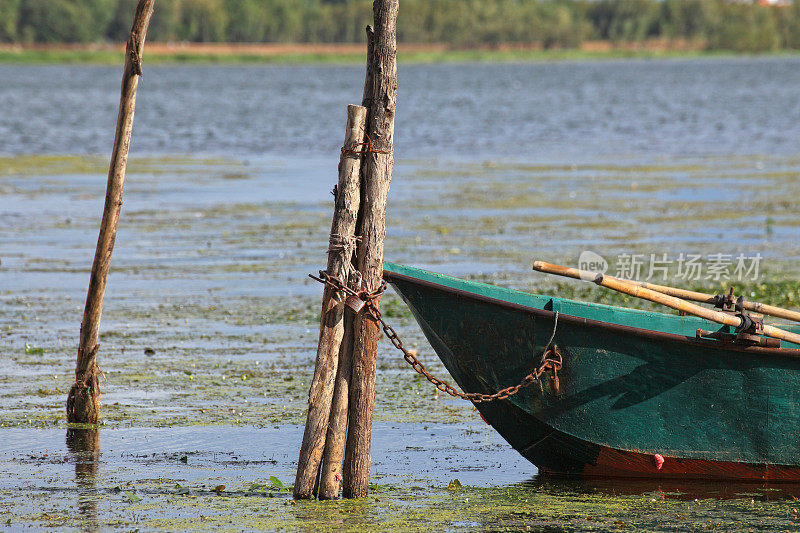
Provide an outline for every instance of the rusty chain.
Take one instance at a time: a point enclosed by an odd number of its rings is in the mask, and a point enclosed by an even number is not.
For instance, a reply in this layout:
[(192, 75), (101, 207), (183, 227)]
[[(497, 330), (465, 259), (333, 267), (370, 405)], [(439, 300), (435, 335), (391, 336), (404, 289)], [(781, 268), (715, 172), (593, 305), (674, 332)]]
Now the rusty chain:
[(373, 147), (373, 142), (369, 135), (365, 133), (366, 142), (353, 142), (351, 146), (343, 146), (341, 149), (341, 154), (344, 158), (350, 155), (366, 155), (370, 153), (385, 154), (391, 154), (393, 150), (378, 150)]
[[(383, 331), (388, 339), (403, 355), (405, 360), (416, 372), (424, 377), (439, 390), (452, 396), (476, 403), (486, 402), (505, 399), (518, 393), (521, 389), (529, 387), (548, 371), (552, 371), (553, 388), (558, 392), (558, 371), (562, 368), (563, 360), (561, 355), (556, 346), (548, 346), (545, 350), (542, 363), (534, 370), (523, 378), (519, 384), (502, 389), (492, 394), (472, 393), (460, 392), (448, 383), (433, 376), (419, 359), (405, 347), (395, 330), (383, 320), (383, 316), (375, 302), (385, 291), (387, 287), (386, 281), (382, 279), (380, 287), (374, 291), (355, 291), (340, 280), (324, 271), (319, 271), (319, 277), (308, 275), (313, 279), (326, 285), (337, 291), (341, 291), (348, 295), (348, 304), (356, 313), (364, 306), (368, 315), (380, 324)], [(353, 306), (350, 298), (357, 298), (363, 305)]]

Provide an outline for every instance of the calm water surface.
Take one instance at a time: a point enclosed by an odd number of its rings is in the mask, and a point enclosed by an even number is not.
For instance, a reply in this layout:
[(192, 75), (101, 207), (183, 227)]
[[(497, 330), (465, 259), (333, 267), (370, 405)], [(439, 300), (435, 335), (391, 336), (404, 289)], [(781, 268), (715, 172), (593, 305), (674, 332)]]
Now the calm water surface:
[[(395, 150), (398, 158), (441, 157), (544, 159), (567, 160), (633, 154), (662, 156), (757, 154), (777, 155), (796, 154), (800, 131), (800, 58), (646, 61), (534, 64), (400, 66)], [(330, 155), (339, 146), (345, 105), (358, 102), (364, 76), (361, 67), (323, 66), (258, 66), (238, 67), (148, 66), (139, 92), (133, 153), (162, 153), (234, 155)], [(108, 153), (116, 114), (120, 68), (108, 67), (40, 66), (0, 66), (0, 153)]]

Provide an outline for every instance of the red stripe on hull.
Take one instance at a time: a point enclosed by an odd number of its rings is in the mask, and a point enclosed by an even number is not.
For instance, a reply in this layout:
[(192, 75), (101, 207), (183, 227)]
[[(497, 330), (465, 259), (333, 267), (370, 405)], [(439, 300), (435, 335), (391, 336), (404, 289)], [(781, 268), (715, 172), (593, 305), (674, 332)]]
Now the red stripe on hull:
[(617, 477), (659, 479), (689, 479), (794, 482), (800, 482), (800, 466), (758, 464), (669, 457), (664, 455), (664, 462), (659, 470), (654, 455), (635, 452), (623, 451), (602, 447), (595, 463), (585, 465), (582, 472), (583, 477)]

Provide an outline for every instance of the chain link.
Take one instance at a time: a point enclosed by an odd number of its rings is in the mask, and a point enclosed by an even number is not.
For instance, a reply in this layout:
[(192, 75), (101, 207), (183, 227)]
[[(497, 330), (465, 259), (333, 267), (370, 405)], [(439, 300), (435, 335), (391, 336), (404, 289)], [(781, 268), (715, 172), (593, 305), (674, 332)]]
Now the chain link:
[(386, 291), (387, 285), (383, 279), (379, 288), (372, 292), (366, 291), (355, 291), (340, 280), (324, 271), (320, 271), (319, 277), (308, 276), (334, 289), (360, 299), (365, 303), (366, 313), (374, 320), (379, 323), (384, 333), (393, 346), (402, 353), (406, 362), (419, 374), (423, 376), (439, 390), (452, 396), (476, 403), (486, 402), (505, 399), (516, 394), (522, 389), (528, 387), (540, 379), (543, 374), (552, 371), (552, 380), (553, 388), (558, 392), (558, 371), (562, 369), (563, 358), (555, 345), (546, 349), (544, 354), (542, 363), (533, 371), (524, 377), (519, 384), (502, 389), (492, 394), (472, 393), (465, 393), (457, 390), (448, 383), (433, 376), (416, 356), (406, 349), (402, 341), (394, 329), (386, 323), (375, 301)]
[(373, 147), (373, 142), (369, 135), (365, 133), (366, 141), (361, 143), (353, 142), (349, 147), (345, 145), (341, 149), (341, 155), (344, 157), (351, 155), (366, 155), (370, 153), (387, 154), (392, 154), (393, 150), (378, 150)]

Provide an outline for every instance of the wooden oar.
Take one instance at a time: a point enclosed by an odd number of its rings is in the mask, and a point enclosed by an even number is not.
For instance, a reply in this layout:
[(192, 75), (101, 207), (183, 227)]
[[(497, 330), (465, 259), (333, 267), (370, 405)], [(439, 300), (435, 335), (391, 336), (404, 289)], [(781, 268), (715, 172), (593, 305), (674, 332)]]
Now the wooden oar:
[[(660, 293), (687, 300), (711, 304), (715, 304), (715, 296), (704, 293), (637, 281), (631, 280), (623, 280)], [(755, 302), (744, 301), (742, 304), (744, 309), (751, 311), (784, 319), (793, 321), (800, 322), (800, 312), (777, 307)], [(604, 276), (607, 278), (611, 276)]]
[[(635, 284), (641, 287), (686, 300), (710, 304), (716, 304), (716, 297), (705, 293), (666, 286), (633, 280), (627, 280), (619, 278), (612, 278)], [(800, 312), (768, 305), (756, 302), (743, 301), (742, 305), (744, 309), (762, 314), (793, 321), (800, 322)], [(612, 276), (603, 275), (607, 279)], [(584, 275), (589, 275), (586, 271)]]
[[(533, 265), (533, 269), (542, 272), (590, 281), (602, 286), (636, 297), (644, 299), (718, 323), (736, 328), (742, 326), (743, 320), (739, 317), (718, 311), (707, 309), (670, 295), (657, 292), (634, 283), (598, 273), (536, 261)], [(800, 344), (800, 335), (796, 334), (768, 325), (763, 325), (763, 335), (787, 341), (796, 344)]]

